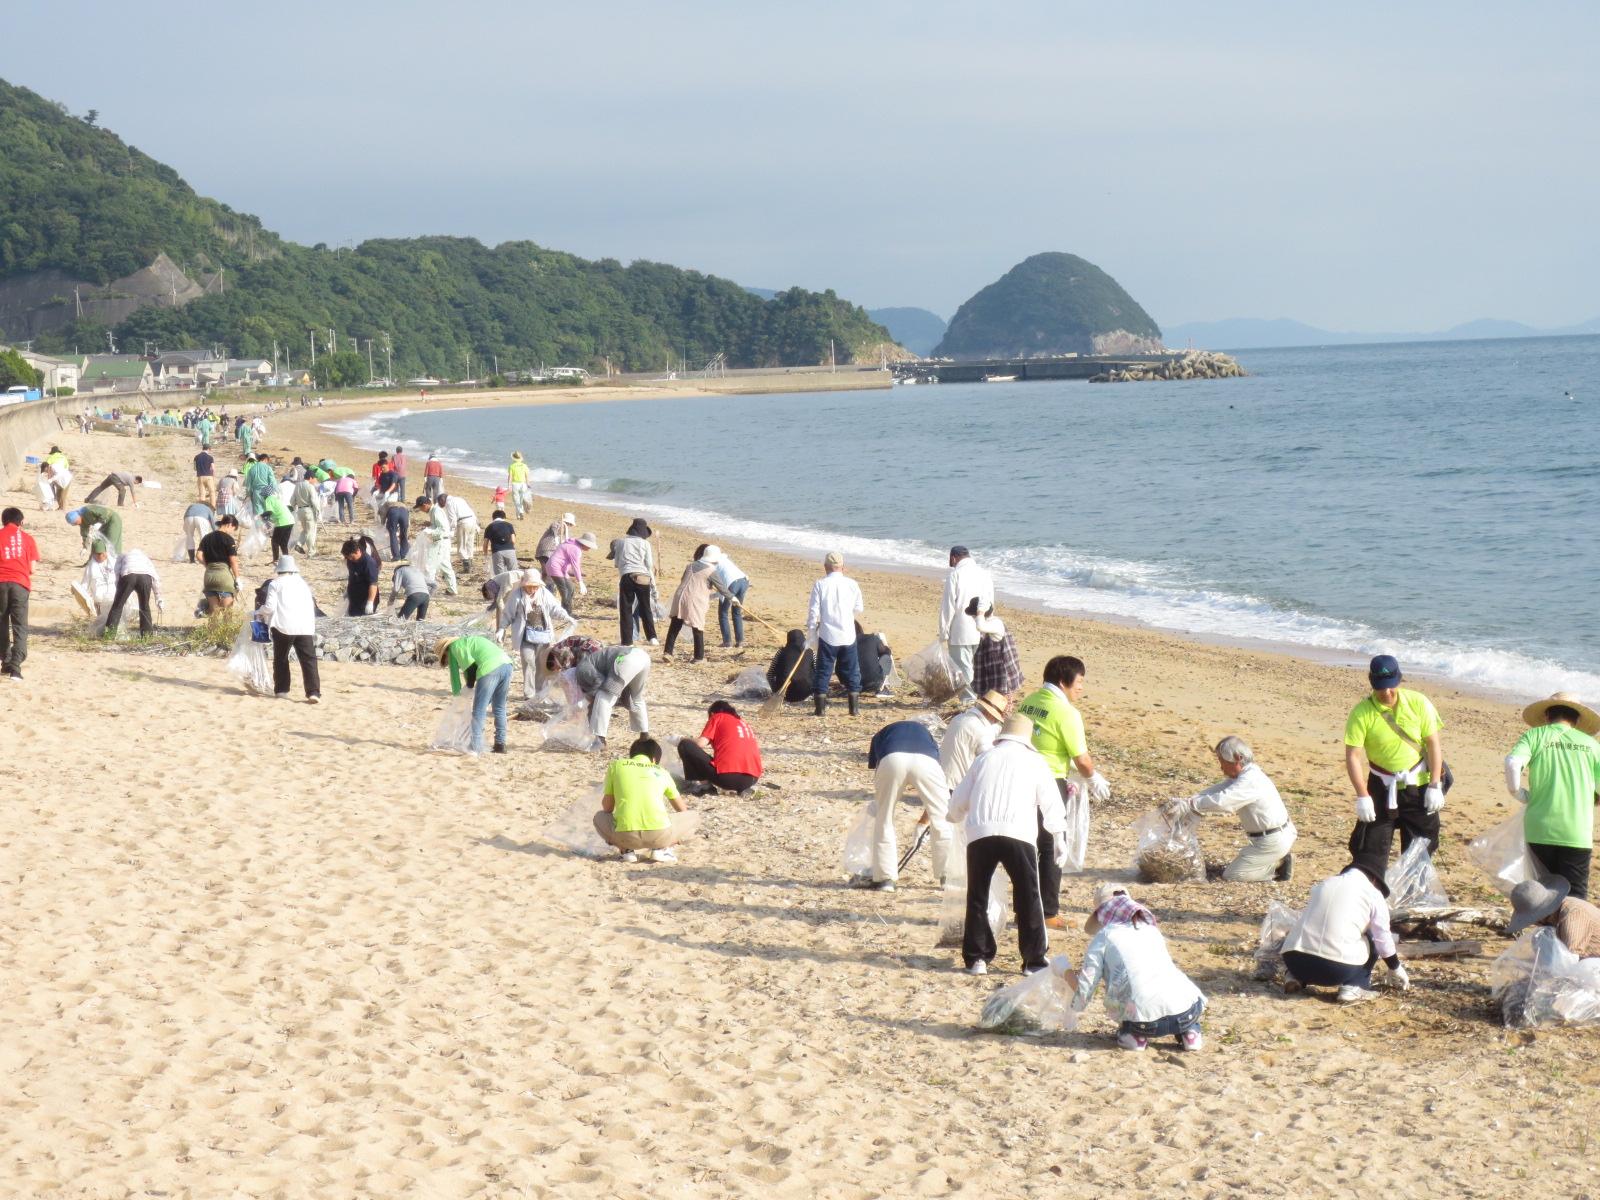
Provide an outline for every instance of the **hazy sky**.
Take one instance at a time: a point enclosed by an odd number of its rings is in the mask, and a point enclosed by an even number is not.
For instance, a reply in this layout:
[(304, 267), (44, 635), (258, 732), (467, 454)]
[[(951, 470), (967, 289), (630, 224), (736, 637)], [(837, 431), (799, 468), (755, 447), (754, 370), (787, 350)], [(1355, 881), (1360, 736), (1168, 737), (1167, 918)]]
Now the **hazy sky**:
[(528, 239), (591, 257), (656, 258), (760, 286), (830, 287), (868, 306), (921, 305), (948, 317), (962, 300), (1031, 252), (1075, 251), (1107, 269), (1163, 324), (1231, 316), (1289, 316), (1334, 329), (1431, 329), (1486, 315), (1556, 326), (1600, 315), (1600, 138), (1599, 5), (1588, 3), (1177, 4), (776, 2), (439, 0), (278, 0), (273, 6), (28, 0), (6, 4), (0, 74), (100, 121), (213, 196), (304, 243), (430, 233)]

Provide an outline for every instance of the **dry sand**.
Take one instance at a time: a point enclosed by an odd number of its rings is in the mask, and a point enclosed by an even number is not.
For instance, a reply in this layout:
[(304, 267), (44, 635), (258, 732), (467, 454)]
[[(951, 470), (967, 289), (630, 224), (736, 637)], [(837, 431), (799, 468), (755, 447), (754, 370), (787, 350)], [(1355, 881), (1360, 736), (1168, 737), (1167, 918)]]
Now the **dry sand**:
[[(1063, 904), (1081, 914), (1095, 879), (1127, 873), (1136, 814), (1209, 778), (1205, 745), (1228, 730), (1248, 735), (1303, 831), (1293, 884), (1144, 886), (1179, 961), (1211, 999), (1202, 1054), (1117, 1052), (1098, 999), (1075, 1034), (1002, 1038), (973, 1028), (984, 996), (1017, 976), (1013, 939), (986, 980), (956, 973), (957, 954), (933, 948), (939, 896), (923, 856), (893, 896), (847, 891), (836, 872), (840, 842), (871, 787), (862, 752), (871, 731), (917, 706), (871, 700), (859, 720), (788, 713), (758, 724), (771, 782), (754, 800), (706, 799), (704, 833), (674, 866), (591, 861), (540, 842), (540, 829), (599, 782), (598, 757), (528, 751), (527, 725), (512, 725), (510, 754), (471, 761), (422, 752), (448, 691), (440, 671), (325, 664), (322, 707), (248, 697), (216, 660), (81, 649), (65, 635), (67, 586), (83, 561), (76, 532), (37, 507), (27, 481), (9, 493), (42, 545), (26, 684), (0, 688), (8, 728), (9, 820), (0, 868), (11, 902), (0, 1004), (0, 1116), (7, 1134), (0, 1194), (23, 1196), (1110, 1196), (1595, 1194), (1596, 1033), (1502, 1031), (1484, 984), (1489, 959), (1413, 964), (1414, 991), (1350, 1010), (1250, 980), (1255, 928), (1270, 898), (1299, 904), (1313, 881), (1340, 866), (1351, 814), (1338, 743), (1344, 714), (1364, 688), (1359, 673), (1139, 630), (1012, 612), (1030, 680), (1050, 653), (1076, 652), (1089, 662), (1088, 734), (1116, 797), (1093, 814), (1089, 872), (1066, 881)], [(1519, 726), (1510, 706), (1434, 686), (1459, 784), (1446, 810), (1441, 875), (1453, 898), (1490, 901), (1463, 844), (1507, 813), (1497, 765)], [(171, 623), (186, 623), (200, 568), (165, 562), (191, 490), (186, 439), (62, 435), (82, 483), (127, 466), (166, 482), (126, 516), (128, 539), (159, 562)], [(691, 734), (729, 676), (768, 657), (775, 638), (756, 626), (750, 650), (655, 667), (650, 702), (657, 733)], [(864, 573), (869, 619), (903, 655), (931, 640), (940, 585), (908, 574)], [(735, 548), (754, 581), (750, 607), (785, 628), (800, 617), (814, 566), (778, 554)], [(316, 427), (345, 407), (269, 417), (268, 449), (367, 464)], [(602, 558), (583, 618), (595, 637), (614, 639), (614, 613), (593, 603), (612, 581)], [(674, 580), (698, 534), (663, 529), (664, 576)], [(342, 566), (329, 555), (307, 569), (327, 608), (341, 590)], [(613, 510), (578, 512), (605, 542), (626, 520)], [(1214, 821), (1204, 834), (1212, 858), (1224, 858), (1238, 834)], [(523, 527), (526, 550), (557, 508), (542, 500)], [(1076, 960), (1084, 936), (1052, 936)]]

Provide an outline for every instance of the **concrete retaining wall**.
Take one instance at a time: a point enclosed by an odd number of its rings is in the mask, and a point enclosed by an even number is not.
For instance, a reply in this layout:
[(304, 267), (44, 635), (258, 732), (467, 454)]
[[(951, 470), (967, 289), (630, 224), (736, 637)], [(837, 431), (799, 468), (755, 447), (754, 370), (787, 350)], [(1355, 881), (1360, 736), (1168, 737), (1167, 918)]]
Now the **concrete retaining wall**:
[(0, 475), (9, 487), (17, 483), (21, 477), (25, 455), (41, 455), (48, 449), (49, 440), (61, 430), (63, 421), (74, 421), (85, 403), (75, 397), (58, 400), (41, 400), (0, 407)]

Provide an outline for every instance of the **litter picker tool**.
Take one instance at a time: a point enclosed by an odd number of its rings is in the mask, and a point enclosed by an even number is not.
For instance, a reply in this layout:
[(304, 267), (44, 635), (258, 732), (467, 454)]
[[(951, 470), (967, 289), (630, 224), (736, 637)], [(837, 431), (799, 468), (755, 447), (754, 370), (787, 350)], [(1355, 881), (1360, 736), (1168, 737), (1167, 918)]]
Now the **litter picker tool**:
[(782, 708), (786, 691), (789, 684), (794, 677), (805, 657), (803, 652), (796, 659), (787, 675), (769, 698), (762, 705), (758, 712), (759, 716), (763, 718), (772, 716)]

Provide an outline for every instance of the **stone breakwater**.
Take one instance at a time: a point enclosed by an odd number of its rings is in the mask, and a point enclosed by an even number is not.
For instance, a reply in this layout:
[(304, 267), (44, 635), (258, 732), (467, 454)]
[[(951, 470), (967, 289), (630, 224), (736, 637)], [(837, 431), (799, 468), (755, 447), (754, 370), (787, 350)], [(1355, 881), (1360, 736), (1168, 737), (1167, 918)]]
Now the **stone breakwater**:
[(383, 616), (372, 616), (364, 618), (326, 617), (317, 620), (315, 650), (319, 659), (343, 662), (395, 665), (436, 665), (431, 649), (440, 637), (461, 635), (467, 631), (462, 622), (429, 622), (405, 621)]
[(1243, 377), (1248, 374), (1231, 356), (1217, 352), (1201, 351), (1188, 351), (1176, 357), (1158, 362), (1131, 365), (1122, 369), (1114, 369), (1091, 377), (1090, 382), (1118, 382), (1165, 381)]

